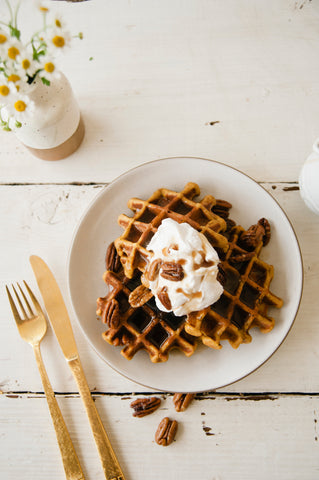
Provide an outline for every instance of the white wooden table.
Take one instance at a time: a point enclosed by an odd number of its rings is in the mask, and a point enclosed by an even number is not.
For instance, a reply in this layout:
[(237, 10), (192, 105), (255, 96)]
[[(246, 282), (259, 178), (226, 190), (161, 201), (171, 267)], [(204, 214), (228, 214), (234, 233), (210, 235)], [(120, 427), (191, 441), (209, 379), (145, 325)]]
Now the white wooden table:
[[(73, 31), (83, 31), (85, 40), (76, 42), (62, 61), (62, 69), (70, 79), (80, 104), (86, 127), (86, 136), (81, 148), (69, 158), (59, 162), (46, 162), (35, 158), (10, 134), (0, 131), (0, 240), (1, 289), (0, 304), (1, 334), (0, 365), (0, 466), (0, 479), (64, 479), (64, 473), (44, 394), (31, 348), (20, 339), (5, 295), (4, 284), (25, 279), (37, 290), (28, 259), (30, 254), (38, 254), (47, 260), (64, 292), (67, 304), (71, 311), (66, 282), (66, 261), (73, 231), (86, 207), (103, 186), (131, 167), (161, 157), (192, 156), (211, 158), (240, 169), (263, 185), (285, 210), (295, 229), (303, 255), (305, 278), (303, 299), (295, 324), (282, 346), (266, 364), (246, 378), (219, 391), (199, 394), (186, 412), (177, 414), (173, 408), (171, 395), (157, 393), (163, 400), (160, 410), (144, 419), (134, 419), (129, 405), (136, 394), (154, 394), (115, 373), (97, 356), (79, 330), (76, 319), (72, 318), (76, 339), (92, 393), (128, 480), (172, 479), (296, 479), (311, 480), (319, 478), (319, 294), (319, 255), (318, 250), (319, 218), (305, 207), (298, 192), (298, 175), (318, 133), (319, 97), (319, 5), (317, 1), (293, 0), (258, 2), (251, 0), (208, 1), (156, 0), (97, 0), (76, 4), (55, 1)], [(87, 478), (96, 480), (104, 478), (83, 405), (51, 329), (41, 345), (46, 367)], [(164, 449), (154, 442), (154, 433), (160, 418), (169, 415), (180, 421), (180, 428), (174, 444)], [(23, 17), (28, 27), (33, 25), (33, 15), (27, 8)]]

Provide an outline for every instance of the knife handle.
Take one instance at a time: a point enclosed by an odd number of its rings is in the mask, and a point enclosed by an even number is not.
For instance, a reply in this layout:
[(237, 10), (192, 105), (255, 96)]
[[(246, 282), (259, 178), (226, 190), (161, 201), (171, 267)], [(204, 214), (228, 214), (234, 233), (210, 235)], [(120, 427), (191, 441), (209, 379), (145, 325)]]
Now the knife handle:
[(59, 407), (43, 363), (39, 344), (34, 344), (33, 348), (37, 364), (40, 374), (49, 409), (56, 434), (57, 439), (61, 454), (66, 477), (67, 480), (84, 480), (84, 476), (71, 439)]
[(125, 478), (114, 452), (97, 410), (87, 383), (81, 363), (78, 357), (69, 361), (68, 362), (79, 389), (80, 394), (86, 410), (100, 458), (104, 472), (105, 478), (108, 480), (125, 480)]

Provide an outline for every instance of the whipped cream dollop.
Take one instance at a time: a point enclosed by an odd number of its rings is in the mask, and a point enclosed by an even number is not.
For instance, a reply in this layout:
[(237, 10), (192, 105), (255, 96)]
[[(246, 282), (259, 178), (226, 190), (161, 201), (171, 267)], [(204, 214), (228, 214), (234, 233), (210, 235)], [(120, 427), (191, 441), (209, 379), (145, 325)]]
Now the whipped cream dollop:
[(145, 282), (153, 293), (158, 308), (166, 312), (173, 311), (176, 316), (182, 316), (203, 309), (216, 302), (223, 292), (223, 287), (217, 279), (219, 258), (217, 253), (203, 234), (196, 230), (187, 223), (180, 223), (168, 218), (163, 220), (147, 247), (153, 254), (144, 274)]

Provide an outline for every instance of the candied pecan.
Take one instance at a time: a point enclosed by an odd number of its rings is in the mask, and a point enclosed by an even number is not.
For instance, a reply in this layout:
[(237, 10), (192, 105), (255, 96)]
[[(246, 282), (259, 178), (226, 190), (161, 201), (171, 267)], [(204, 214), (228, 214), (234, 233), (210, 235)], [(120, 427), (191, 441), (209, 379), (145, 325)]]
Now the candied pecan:
[(182, 265), (178, 263), (172, 262), (163, 262), (161, 268), (161, 276), (166, 279), (172, 281), (179, 281), (183, 279), (184, 277), (184, 271)]
[(234, 220), (227, 218), (226, 223), (227, 226), (226, 229), (227, 232), (231, 230), (235, 225), (236, 227), (236, 222)]
[(264, 229), (265, 233), (263, 237), (263, 244), (264, 246), (268, 244), (271, 236), (271, 232), (270, 225), (267, 219), (265, 218), (261, 218), (258, 222), (258, 224), (262, 226)]
[(223, 263), (219, 263), (218, 265), (218, 269), (217, 278), (218, 282), (224, 287), (226, 283), (227, 278), (227, 274), (222, 264)]
[(246, 252), (244, 253), (235, 255), (230, 257), (229, 260), (230, 263), (238, 263), (248, 261), (254, 256), (254, 252)]
[(161, 399), (156, 397), (151, 397), (149, 398), (141, 398), (137, 399), (130, 404), (130, 407), (134, 409), (133, 417), (143, 417), (147, 415), (151, 414), (156, 410), (158, 409), (161, 403)]
[(105, 260), (106, 269), (114, 272), (118, 272), (121, 266), (120, 258), (115, 247), (114, 242), (113, 242), (108, 246), (107, 250)]
[(168, 287), (163, 287), (159, 293), (158, 294), (158, 298), (162, 304), (166, 309), (167, 310), (171, 310), (171, 302), (168, 295), (167, 288)]
[(263, 239), (264, 235), (265, 235), (265, 231), (264, 227), (260, 224), (250, 225), (249, 229), (242, 233), (241, 238), (240, 236), (240, 241), (245, 247), (249, 249), (253, 249), (257, 247)]
[(144, 285), (140, 285), (132, 291), (129, 296), (129, 302), (132, 307), (135, 308), (141, 307), (143, 305), (151, 299), (153, 295), (151, 291), (146, 287)]
[(162, 261), (161, 259), (157, 259), (152, 262), (146, 271), (145, 274), (146, 279), (150, 281), (154, 281), (159, 271)]
[(230, 210), (232, 208), (232, 204), (225, 200), (221, 199), (216, 199), (216, 206), (224, 209)]
[(176, 412), (182, 412), (186, 410), (192, 401), (195, 396), (195, 394), (188, 393), (186, 394), (179, 393), (175, 393), (173, 397), (173, 401), (175, 408)]
[(119, 304), (118, 303), (116, 299), (111, 299), (106, 302), (102, 317), (102, 321), (107, 324), (110, 328), (117, 328), (120, 322)]
[(218, 199), (217, 198), (216, 203), (212, 209), (213, 212), (217, 215), (225, 219), (227, 219), (229, 215), (229, 211), (232, 207), (232, 204), (224, 200)]
[(161, 420), (161, 421), (159, 425), (155, 434), (155, 439), (156, 443), (163, 446), (167, 446), (171, 444), (174, 440), (177, 430), (178, 424), (176, 420), (172, 420), (167, 417), (166, 417)]

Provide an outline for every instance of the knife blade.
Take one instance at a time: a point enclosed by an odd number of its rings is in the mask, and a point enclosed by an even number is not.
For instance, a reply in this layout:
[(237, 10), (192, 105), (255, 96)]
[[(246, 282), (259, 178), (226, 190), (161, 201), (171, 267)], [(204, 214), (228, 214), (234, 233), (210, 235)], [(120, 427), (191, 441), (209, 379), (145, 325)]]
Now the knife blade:
[(44, 301), (45, 308), (52, 327), (54, 331), (64, 355), (72, 372), (78, 386), (81, 397), (85, 406), (104, 472), (106, 480), (126, 480), (117, 459), (92, 398), (84, 373), (80, 360), (69, 316), (64, 301), (62, 294), (53, 274), (43, 259), (33, 254), (30, 258), (30, 263), (36, 278), (39, 289)]

